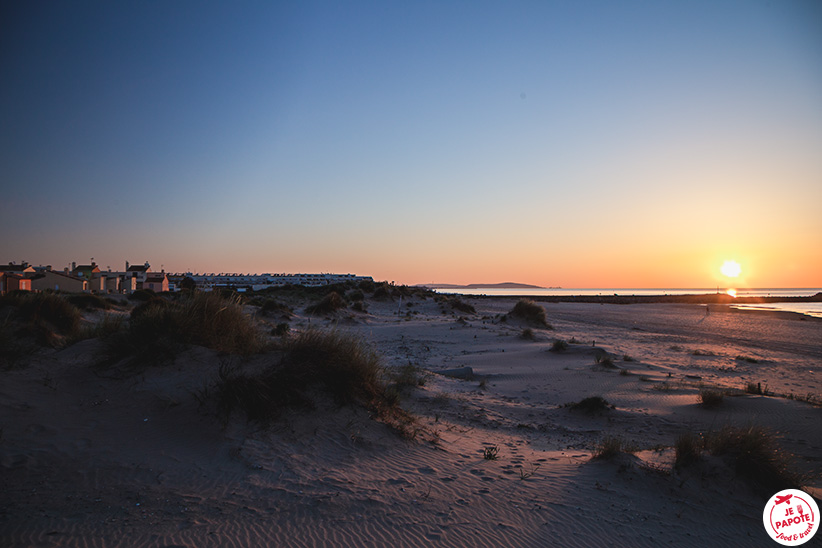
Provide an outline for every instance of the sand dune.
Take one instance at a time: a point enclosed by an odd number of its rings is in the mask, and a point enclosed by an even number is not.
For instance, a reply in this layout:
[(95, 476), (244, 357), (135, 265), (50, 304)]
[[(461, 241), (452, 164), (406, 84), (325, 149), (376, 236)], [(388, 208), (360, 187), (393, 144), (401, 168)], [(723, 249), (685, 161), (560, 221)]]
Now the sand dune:
[[(361, 335), (376, 346), (390, 369), (410, 364), (420, 367), (424, 385), (404, 391), (401, 405), (416, 416), (417, 438), (408, 441), (361, 409), (321, 403), (315, 411), (291, 411), (266, 429), (236, 416), (224, 423), (202, 399), (227, 357), (194, 346), (169, 365), (133, 372), (92, 368), (102, 343), (92, 339), (59, 351), (42, 351), (23, 368), (1, 372), (0, 394), (0, 543), (4, 546), (638, 546), (769, 545), (761, 520), (764, 499), (714, 456), (689, 469), (672, 470), (674, 441), (683, 432), (707, 432), (728, 425), (763, 425), (781, 434), (783, 446), (798, 456), (797, 466), (818, 475), (808, 489), (819, 489), (822, 408), (783, 397), (743, 394), (746, 383), (760, 383), (777, 394), (822, 395), (822, 322), (781, 315), (740, 314), (717, 306), (708, 317), (699, 305), (667, 304), (617, 305), (545, 303), (552, 330), (534, 328), (535, 341), (521, 339), (522, 326), (499, 320), (513, 305), (513, 300), (475, 299), (476, 314), (446, 313), (430, 298), (413, 297), (400, 305), (389, 301), (368, 302), (368, 314), (343, 312), (310, 321)], [(637, 450), (610, 460), (591, 460), (596, 444), (605, 436), (620, 436)], [(594, 415), (573, 410), (566, 405), (590, 396), (602, 396), (615, 407)], [(698, 390), (707, 386), (735, 390), (717, 408), (697, 404)], [(467, 366), (475, 373), (471, 381), (437, 373)], [(550, 350), (555, 339), (575, 340), (564, 353)], [(310, 320), (298, 311), (291, 329), (304, 329)], [(596, 363), (607, 352), (616, 367)], [(483, 458), (489, 448), (496, 448), (497, 460)]]

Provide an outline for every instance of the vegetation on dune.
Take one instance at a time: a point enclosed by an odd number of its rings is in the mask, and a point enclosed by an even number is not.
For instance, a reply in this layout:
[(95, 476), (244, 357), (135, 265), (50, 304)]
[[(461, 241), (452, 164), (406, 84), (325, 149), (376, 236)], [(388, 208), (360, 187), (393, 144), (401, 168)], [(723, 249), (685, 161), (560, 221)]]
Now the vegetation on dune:
[(795, 467), (795, 458), (780, 447), (775, 434), (760, 425), (743, 428), (729, 426), (702, 436), (690, 433), (680, 436), (676, 443), (675, 467), (681, 468), (699, 461), (704, 451), (722, 459), (734, 470), (737, 475), (747, 481), (753, 489), (763, 495), (768, 496), (774, 492), (789, 488), (800, 489), (809, 481), (817, 477), (798, 471)]
[(452, 309), (462, 312), (472, 314), (476, 313), (475, 307), (470, 304), (465, 302), (458, 298), (451, 298), (448, 302)]
[(81, 321), (81, 315), (80, 310), (61, 295), (49, 292), (40, 293), (22, 292), (4, 296), (0, 301), (0, 308), (10, 307), (10, 311), (4, 321), (9, 322), (6, 329), (12, 330), (14, 338), (24, 338), (33, 336), (40, 344), (55, 347), (60, 347), (77, 338), (80, 333)]
[(508, 316), (524, 321), (532, 325), (548, 329), (552, 329), (552, 327), (547, 321), (545, 309), (530, 299), (520, 299), (508, 314)]
[(574, 411), (578, 411), (590, 414), (599, 414), (614, 408), (607, 400), (600, 396), (592, 396), (571, 404), (567, 404), (567, 407)]
[(336, 291), (332, 291), (323, 297), (318, 303), (306, 307), (306, 311), (310, 314), (330, 314), (346, 307), (346, 301)]
[(286, 342), (278, 358), (257, 372), (242, 372), (235, 368), (222, 367), (216, 390), (218, 408), (225, 417), (239, 409), (252, 421), (266, 423), (276, 418), (286, 409), (294, 407), (313, 407), (312, 393), (318, 390), (327, 394), (339, 405), (356, 404), (364, 407), (383, 419), (393, 419), (406, 426), (410, 421), (409, 417), (397, 407), (397, 398), (383, 381), (384, 373), (381, 358), (376, 351), (358, 337), (340, 332), (311, 329), (291, 338)]
[(139, 289), (135, 291), (128, 295), (128, 299), (133, 301), (146, 302), (156, 297), (157, 295), (153, 290), (145, 289)]
[(636, 450), (635, 446), (619, 437), (615, 436), (606, 436), (598, 442), (594, 450), (591, 458), (595, 460), (607, 460), (615, 457), (622, 453), (626, 453), (633, 454)]
[(376, 300), (392, 300), (392, 292), (390, 288), (389, 284), (384, 282), (376, 285), (373, 291), (372, 298)]
[(797, 470), (794, 466), (794, 457), (780, 447), (775, 434), (761, 426), (752, 426), (747, 428), (739, 428), (727, 427), (706, 436), (706, 447), (711, 454), (722, 457), (729, 462), (737, 474), (748, 480), (756, 490), (766, 494), (789, 488), (800, 488), (812, 477)]
[(595, 360), (596, 364), (602, 367), (613, 369), (617, 368), (613, 361), (611, 357), (607, 352), (603, 351), (597, 351), (595, 355)]
[(81, 310), (89, 310), (98, 309), (105, 310), (111, 308), (111, 303), (98, 295), (85, 293), (80, 293), (76, 294), (67, 295), (66, 300)]
[(437, 295), (435, 297), (436, 302), (440, 304), (444, 313), (448, 312), (445, 307), (450, 308), (451, 312), (455, 310), (460, 312), (472, 314), (476, 313), (475, 307), (469, 303), (466, 302), (455, 296)]
[(243, 311), (239, 298), (235, 295), (225, 296), (217, 292), (191, 292), (174, 302), (156, 296), (134, 308), (127, 328), (107, 337), (109, 361), (130, 357), (139, 363), (162, 361), (174, 358), (182, 346), (187, 344), (203, 346), (220, 352), (244, 355), (249, 355), (260, 351), (264, 346), (257, 325)]
[(745, 392), (749, 394), (762, 395), (764, 393), (762, 388), (761, 383), (756, 383), (750, 382), (746, 384)]
[(698, 401), (705, 407), (715, 407), (721, 405), (724, 400), (724, 392), (716, 389), (701, 389), (698, 395)]
[(262, 298), (264, 299), (254, 300), (250, 303), (260, 307), (260, 313), (265, 316), (278, 315), (282, 317), (289, 318), (293, 315), (293, 310), (287, 305), (277, 300), (268, 298)]
[(675, 455), (674, 468), (680, 468), (695, 463), (701, 458), (701, 454), (704, 444), (703, 438), (699, 435), (689, 432), (679, 436), (675, 443)]
[(494, 445), (492, 446), (488, 446), (483, 449), (483, 460), (499, 460), (499, 452), (500, 450), (498, 445)]

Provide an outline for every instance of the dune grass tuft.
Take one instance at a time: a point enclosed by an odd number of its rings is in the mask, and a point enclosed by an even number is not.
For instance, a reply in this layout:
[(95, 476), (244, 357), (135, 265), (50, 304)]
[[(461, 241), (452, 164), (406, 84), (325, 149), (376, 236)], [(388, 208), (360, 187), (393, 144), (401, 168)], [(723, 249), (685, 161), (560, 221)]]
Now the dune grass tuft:
[(724, 395), (723, 391), (714, 389), (701, 389), (698, 395), (699, 402), (705, 407), (715, 407), (721, 405), (724, 399)]
[(570, 409), (574, 411), (580, 411), (589, 414), (599, 414), (614, 408), (611, 404), (601, 396), (592, 396), (575, 403), (569, 404)]
[(178, 301), (172, 302), (156, 296), (132, 309), (128, 328), (107, 338), (110, 362), (129, 357), (138, 364), (167, 361), (174, 358), (183, 345), (199, 345), (224, 353), (244, 355), (250, 355), (262, 350), (264, 346), (258, 327), (249, 316), (244, 313), (239, 297), (212, 292), (189, 292)]
[(749, 394), (762, 395), (763, 391), (761, 383), (756, 383), (750, 382), (746, 384), (745, 392)]
[(675, 456), (674, 467), (678, 468), (692, 464), (700, 459), (704, 443), (704, 441), (701, 436), (689, 432), (679, 436), (676, 441), (675, 446)]
[(110, 308), (111, 304), (106, 299), (94, 294), (79, 293), (66, 296), (66, 300), (81, 310), (91, 310), (96, 309), (105, 310)]
[(280, 357), (256, 373), (244, 373), (228, 368), (221, 369), (219, 382), (216, 389), (219, 409), (226, 417), (236, 410), (242, 410), (250, 421), (267, 423), (279, 416), (285, 409), (293, 407), (313, 407), (311, 390), (319, 390), (331, 396), (338, 405), (358, 404), (372, 411), (379, 417), (402, 414), (396, 406), (396, 397), (390, 393), (383, 379), (384, 372), (380, 356), (359, 337), (337, 331), (325, 331), (310, 329), (288, 340)]
[(306, 308), (306, 312), (317, 315), (330, 314), (346, 307), (346, 301), (335, 290), (326, 295), (317, 303)]
[(794, 457), (781, 448), (774, 433), (760, 426), (752, 426), (745, 428), (727, 427), (705, 436), (705, 446), (711, 454), (724, 458), (734, 469), (737, 474), (747, 480), (755, 490), (767, 496), (777, 491), (790, 488), (800, 489), (813, 477), (799, 471), (794, 466)]
[(530, 299), (520, 299), (508, 314), (510, 316), (519, 319), (536, 326), (548, 329), (552, 329), (546, 318), (545, 309)]
[(636, 451), (636, 447), (630, 443), (617, 436), (607, 436), (600, 440), (595, 448), (591, 458), (595, 460), (607, 460), (615, 457), (622, 453), (627, 453), (632, 454)]
[(16, 294), (4, 296), (0, 302), (0, 307), (7, 305), (11, 306), (13, 310), (11, 316), (22, 324), (21, 328), (15, 336), (33, 335), (40, 344), (55, 347), (61, 347), (71, 341), (75, 340), (80, 333), (81, 319), (80, 310), (60, 295), (48, 292), (40, 293), (31, 293), (27, 292), (23, 294)]

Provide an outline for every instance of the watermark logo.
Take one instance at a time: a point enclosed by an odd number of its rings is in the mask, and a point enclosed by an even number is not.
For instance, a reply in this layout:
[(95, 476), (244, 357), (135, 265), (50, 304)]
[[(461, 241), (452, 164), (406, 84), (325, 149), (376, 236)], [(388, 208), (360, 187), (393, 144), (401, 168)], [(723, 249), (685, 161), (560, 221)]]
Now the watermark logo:
[(763, 522), (766, 530), (773, 540), (785, 546), (799, 546), (809, 541), (818, 530), (820, 518), (818, 505), (812, 497), (803, 491), (792, 489), (787, 489), (777, 493), (770, 498), (763, 512)]

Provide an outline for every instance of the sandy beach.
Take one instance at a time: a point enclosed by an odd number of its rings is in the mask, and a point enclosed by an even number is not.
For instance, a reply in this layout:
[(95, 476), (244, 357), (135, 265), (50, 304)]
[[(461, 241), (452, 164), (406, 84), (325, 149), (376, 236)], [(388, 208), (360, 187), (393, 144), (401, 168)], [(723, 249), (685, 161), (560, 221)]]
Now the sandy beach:
[[(542, 303), (550, 329), (508, 316), (517, 298), (462, 298), (474, 311), (460, 310), (428, 293), (378, 299), (366, 294), (364, 312), (346, 308), (327, 314), (308, 314), (303, 301), (291, 300), (290, 334), (311, 328), (332, 329), (361, 338), (376, 349), (388, 371), (412, 370), (416, 382), (400, 390), (399, 405), (415, 419), (405, 437), (360, 406), (340, 406), (318, 395), (315, 410), (293, 409), (265, 427), (238, 414), (220, 418), (209, 398), (222, 368), (257, 369), (271, 359), (266, 353), (240, 358), (191, 344), (170, 363), (134, 369), (96, 366), (105, 344), (94, 337), (59, 349), (40, 349), (0, 375), (0, 545), (12, 547), (90, 546), (444, 546), (770, 546), (761, 518), (767, 496), (721, 457), (706, 453), (691, 466), (674, 467), (676, 439), (687, 432), (708, 435), (729, 427), (765, 426), (794, 458), (795, 469), (811, 476), (804, 488), (818, 499), (822, 490), (822, 321), (794, 314), (737, 311), (723, 305), (651, 304)], [(606, 437), (619, 438), (625, 450), (613, 458), (592, 458)], [(571, 407), (591, 396), (606, 399), (608, 407), (592, 414)], [(267, 332), (283, 319), (261, 314), (257, 306), (244, 307)], [(716, 406), (701, 405), (699, 392), (709, 390), (725, 395)]]

